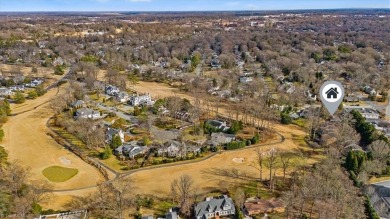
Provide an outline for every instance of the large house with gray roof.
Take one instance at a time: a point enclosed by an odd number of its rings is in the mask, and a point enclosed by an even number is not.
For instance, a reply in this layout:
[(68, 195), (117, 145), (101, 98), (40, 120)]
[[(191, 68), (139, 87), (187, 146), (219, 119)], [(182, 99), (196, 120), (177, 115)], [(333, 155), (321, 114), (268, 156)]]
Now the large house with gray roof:
[(210, 218), (227, 216), (231, 215), (235, 215), (235, 207), (234, 203), (232, 199), (225, 195), (218, 198), (208, 198), (204, 201), (197, 204), (196, 205), (194, 209), (195, 218), (198, 219), (206, 219)]
[(76, 119), (82, 118), (87, 119), (97, 119), (101, 117), (100, 112), (89, 108), (81, 108), (76, 111), (75, 116)]

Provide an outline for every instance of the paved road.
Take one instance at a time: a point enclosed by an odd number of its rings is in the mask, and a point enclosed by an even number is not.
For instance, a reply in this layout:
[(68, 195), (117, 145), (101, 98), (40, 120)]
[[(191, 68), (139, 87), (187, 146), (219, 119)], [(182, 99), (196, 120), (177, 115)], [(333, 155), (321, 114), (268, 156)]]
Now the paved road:
[(382, 186), (389, 188), (390, 188), (390, 180), (386, 180), (386, 181), (379, 182), (377, 183), (373, 183), (373, 185)]

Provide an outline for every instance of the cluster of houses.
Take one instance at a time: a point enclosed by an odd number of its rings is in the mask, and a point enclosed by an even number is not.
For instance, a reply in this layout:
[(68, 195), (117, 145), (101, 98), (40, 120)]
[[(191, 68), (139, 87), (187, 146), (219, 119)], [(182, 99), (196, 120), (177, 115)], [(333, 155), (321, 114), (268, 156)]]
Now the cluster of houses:
[[(280, 213), (285, 211), (285, 206), (279, 199), (273, 198), (268, 200), (264, 199), (254, 198), (248, 198), (240, 208), (239, 210), (232, 199), (228, 195), (224, 195), (217, 197), (208, 197), (203, 201), (195, 204), (193, 210), (193, 218), (198, 219), (223, 218), (222, 217), (230, 218), (235, 216), (237, 211), (242, 210), (245, 215), (250, 216), (265, 214), (270, 213)], [(165, 214), (165, 219), (178, 219), (179, 217), (177, 211), (178, 209), (171, 209)], [(141, 217), (144, 219), (155, 219), (152, 215)], [(162, 217), (157, 219), (163, 219)]]
[(111, 85), (107, 85), (105, 88), (105, 93), (108, 95), (116, 98), (116, 100), (122, 103), (127, 103), (132, 106), (147, 105), (153, 105), (154, 103), (149, 93), (147, 94), (142, 95), (136, 94), (129, 95), (126, 91), (121, 91), (118, 87)]
[[(193, 154), (195, 155), (201, 153), (201, 149), (205, 142), (209, 147), (215, 147), (226, 144), (236, 139), (234, 134), (228, 134), (221, 132), (228, 129), (229, 129), (225, 122), (217, 120), (209, 120), (207, 123), (222, 131), (213, 133), (212, 133), (209, 141), (204, 141), (199, 143), (181, 142), (174, 140), (170, 140), (162, 144), (154, 145), (156, 155), (160, 157), (175, 158), (181, 158), (185, 157), (189, 154)], [(114, 154), (121, 158), (126, 158), (133, 159), (138, 156), (144, 155), (148, 152), (150, 148), (143, 145), (137, 141), (125, 142), (125, 133), (120, 129), (107, 128), (106, 133), (106, 143), (110, 143), (115, 136), (119, 136), (123, 144), (119, 147), (114, 150)]]
[[(34, 88), (43, 83), (45, 81), (42, 79), (35, 79), (28, 83), (14, 85), (7, 87), (0, 87), (0, 96), (9, 96), (14, 94), (14, 93), (19, 91), (22, 92), (24, 91), (26, 87)], [(24, 75), (23, 78), (24, 80)]]

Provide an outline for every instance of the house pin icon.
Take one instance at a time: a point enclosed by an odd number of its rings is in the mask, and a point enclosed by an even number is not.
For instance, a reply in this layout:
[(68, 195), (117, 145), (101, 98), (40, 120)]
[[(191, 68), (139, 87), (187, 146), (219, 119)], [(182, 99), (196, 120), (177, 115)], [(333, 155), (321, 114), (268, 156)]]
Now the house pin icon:
[(320, 98), (323, 104), (330, 114), (333, 115), (337, 110), (339, 106), (342, 102), (344, 97), (344, 89), (341, 83), (336, 81), (327, 81), (321, 86), (320, 91)]
[(340, 93), (337, 91), (337, 87), (333, 87), (335, 88), (330, 88), (330, 89), (326, 91), (327, 97), (327, 99), (336, 99), (338, 94)]

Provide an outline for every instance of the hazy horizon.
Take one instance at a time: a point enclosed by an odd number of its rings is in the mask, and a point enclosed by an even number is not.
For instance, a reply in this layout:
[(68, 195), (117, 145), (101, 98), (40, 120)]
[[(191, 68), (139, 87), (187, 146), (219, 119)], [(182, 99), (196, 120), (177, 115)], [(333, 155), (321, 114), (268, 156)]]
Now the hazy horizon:
[(321, 10), (344, 9), (390, 9), (390, 4), (388, 0), (380, 0), (373, 2), (360, 0), (356, 1), (352, 0), (338, 0), (318, 1), (298, 0), (294, 1), (288, 0), (281, 0), (277, 1), (271, 0), (235, 0), (225, 1), (221, 0), (209, 1), (205, 0), (185, 1), (178, 0), (174, 1), (160, 0), (87, 0), (83, 1), (71, 0), (54, 0), (50, 1), (42, 0), (20, 0), (8, 1), (0, 0), (0, 12), (174, 12), (219, 11), (275, 11), (298, 10)]

